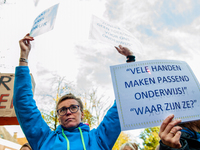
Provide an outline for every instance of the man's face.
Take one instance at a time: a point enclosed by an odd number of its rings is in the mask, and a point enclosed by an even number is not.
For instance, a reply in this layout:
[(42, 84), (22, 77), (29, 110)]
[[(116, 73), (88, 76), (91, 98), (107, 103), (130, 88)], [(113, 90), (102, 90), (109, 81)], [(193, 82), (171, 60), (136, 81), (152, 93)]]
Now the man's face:
[[(83, 112), (80, 111), (80, 107), (79, 107), (77, 112), (73, 113), (72, 114), (68, 108), (67, 111), (65, 115), (63, 116), (58, 115), (58, 119), (60, 124), (66, 128), (68, 128), (77, 127), (80, 123), (84, 116)], [(77, 101), (74, 99), (68, 99), (63, 101), (58, 105), (58, 109), (65, 107), (70, 107), (72, 105), (79, 105)]]

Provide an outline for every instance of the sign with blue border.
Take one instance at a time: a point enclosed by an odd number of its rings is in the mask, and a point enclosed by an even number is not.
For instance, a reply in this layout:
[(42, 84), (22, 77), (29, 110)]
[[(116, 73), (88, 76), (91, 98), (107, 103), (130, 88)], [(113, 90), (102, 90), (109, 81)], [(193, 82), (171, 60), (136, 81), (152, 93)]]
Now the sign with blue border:
[(151, 60), (149, 61), (142, 61), (123, 64), (110, 67), (115, 96), (117, 103), (118, 113), (120, 118), (121, 128), (123, 130), (128, 130), (151, 127), (155, 126), (159, 126), (168, 115), (173, 114), (175, 115), (175, 119), (181, 119), (183, 122), (195, 120), (200, 120), (200, 115), (199, 111), (200, 107), (200, 85), (198, 81), (193, 72), (187, 63), (183, 61), (169, 60)]

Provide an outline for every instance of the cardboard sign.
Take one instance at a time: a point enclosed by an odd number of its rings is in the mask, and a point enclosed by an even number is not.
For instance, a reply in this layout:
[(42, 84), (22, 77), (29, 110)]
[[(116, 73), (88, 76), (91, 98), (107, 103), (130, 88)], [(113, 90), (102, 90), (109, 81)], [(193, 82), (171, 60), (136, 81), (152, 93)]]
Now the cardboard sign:
[[(0, 125), (13, 125), (17, 123), (18, 123), (16, 119), (15, 111), (13, 105), (13, 94), (14, 78), (14, 74), (4, 73), (0, 73)], [(32, 75), (31, 74), (33, 91), (34, 93), (35, 84), (34, 80)], [(14, 116), (14, 120), (13, 118)]]
[(34, 37), (40, 35), (53, 29), (54, 28), (55, 18), (56, 20), (57, 11), (59, 4), (57, 4), (44, 11), (34, 20), (34, 23), (30, 33), (30, 36)]
[(130, 32), (123, 28), (109, 22), (103, 20), (95, 16), (92, 16), (92, 20), (90, 29), (89, 38), (98, 40), (102, 42), (107, 42), (105, 43), (109, 44), (113, 46), (117, 46), (120, 45), (134, 49), (134, 51), (139, 53), (142, 51), (142, 47), (141, 44)]
[(190, 68), (187, 63), (182, 61), (166, 60), (153, 60), (149, 61), (145, 61), (129, 63), (114, 66), (110, 66), (112, 79), (120, 120), (122, 130), (129, 130), (134, 129), (145, 128), (155, 126), (159, 126), (168, 115), (173, 114), (175, 115), (175, 119), (181, 119), (182, 122), (196, 120), (200, 119), (200, 115), (199, 111), (200, 107), (200, 85), (198, 81)]

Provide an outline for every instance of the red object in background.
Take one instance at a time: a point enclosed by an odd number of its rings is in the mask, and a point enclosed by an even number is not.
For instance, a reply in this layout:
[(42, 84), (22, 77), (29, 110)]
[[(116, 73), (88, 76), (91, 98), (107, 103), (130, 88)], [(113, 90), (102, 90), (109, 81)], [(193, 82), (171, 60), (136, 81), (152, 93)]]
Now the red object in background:
[(0, 125), (19, 125), (19, 123), (16, 117), (0, 117)]

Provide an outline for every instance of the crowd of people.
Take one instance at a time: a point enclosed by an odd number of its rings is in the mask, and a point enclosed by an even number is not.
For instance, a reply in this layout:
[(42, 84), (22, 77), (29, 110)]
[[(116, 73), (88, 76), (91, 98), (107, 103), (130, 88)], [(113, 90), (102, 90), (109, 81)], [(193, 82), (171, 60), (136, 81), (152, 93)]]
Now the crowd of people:
[[(31, 80), (30, 71), (28, 65), (28, 58), (31, 48), (31, 42), (35, 39), (27, 34), (24, 38), (19, 41), (20, 49), (21, 49), (20, 53), (19, 66), (16, 67), (15, 74), (13, 102), (17, 118), (24, 133), (30, 145), (26, 144), (22, 146), (21, 150), (41, 150), (53, 150), (57, 149), (76, 150), (111, 150), (121, 131), (117, 108), (115, 100), (112, 107), (107, 112), (99, 126), (95, 129), (90, 130), (89, 126), (81, 121), (84, 119), (83, 104), (81, 99), (70, 93), (63, 96), (59, 99), (56, 106), (58, 118), (60, 124), (55, 131), (52, 131), (45, 121), (44, 121), (33, 97)], [(199, 133), (200, 129), (199, 121), (195, 121), (181, 124), (181, 120), (173, 120), (174, 115), (169, 115), (163, 122), (160, 128), (159, 136), (161, 140), (157, 148), (161, 150), (168, 150), (172, 149), (188, 150), (199, 149), (200, 135)], [(119, 53), (127, 58), (127, 63), (136, 61), (132, 51), (125, 47), (119, 45), (119, 47), (115, 47)], [(120, 148), (120, 150), (138, 150), (138, 146), (134, 143), (124, 143)]]

